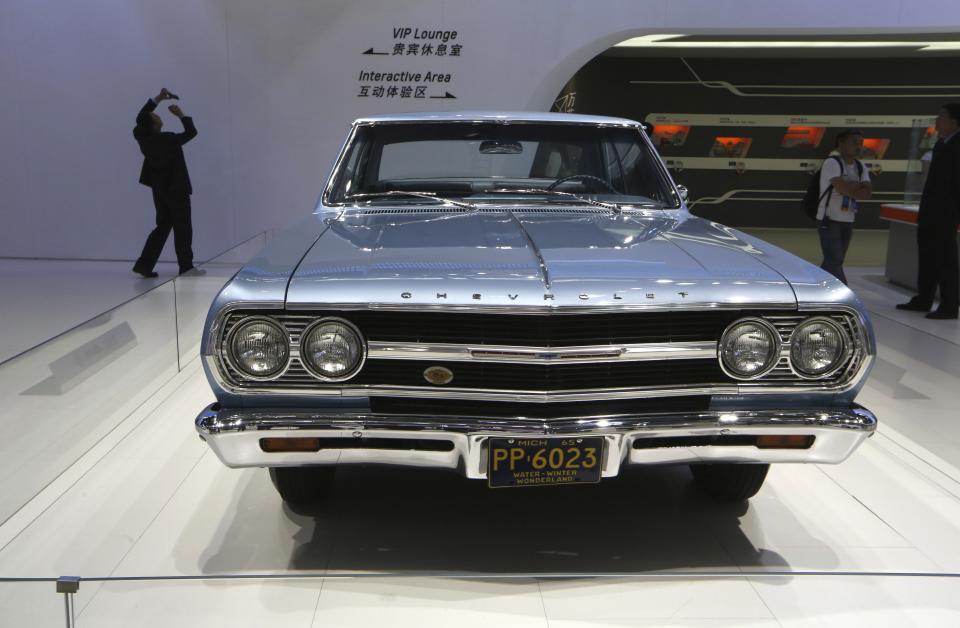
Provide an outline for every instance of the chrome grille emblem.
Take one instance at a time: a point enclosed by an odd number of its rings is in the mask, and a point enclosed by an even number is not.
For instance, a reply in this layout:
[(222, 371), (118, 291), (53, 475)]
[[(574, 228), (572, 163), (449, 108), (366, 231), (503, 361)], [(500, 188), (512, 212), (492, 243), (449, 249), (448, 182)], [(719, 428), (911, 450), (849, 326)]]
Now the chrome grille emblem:
[(423, 375), (426, 381), (435, 385), (446, 385), (453, 381), (454, 375), (452, 371), (444, 367), (434, 366), (424, 370)]

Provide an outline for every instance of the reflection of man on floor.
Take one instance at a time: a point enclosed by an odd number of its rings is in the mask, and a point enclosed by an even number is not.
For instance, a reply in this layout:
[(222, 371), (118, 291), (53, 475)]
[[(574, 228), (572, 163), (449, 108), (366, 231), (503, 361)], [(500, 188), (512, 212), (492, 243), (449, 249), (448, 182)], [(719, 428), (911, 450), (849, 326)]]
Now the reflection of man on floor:
[(926, 316), (931, 319), (957, 319), (960, 308), (960, 271), (958, 263), (957, 232), (960, 221), (960, 103), (945, 104), (936, 120), (936, 129), (940, 138), (934, 147), (927, 177), (923, 190), (918, 215), (917, 241), (918, 245), (918, 294), (909, 301), (897, 305), (898, 309), (927, 312), (931, 307), (938, 287), (940, 292), (940, 306)]
[(161, 101), (177, 97), (164, 88), (157, 96), (147, 101), (138, 114), (133, 134), (144, 157), (139, 183), (151, 187), (156, 211), (156, 226), (149, 235), (139, 258), (133, 267), (133, 271), (146, 277), (156, 277), (157, 273), (153, 270), (169, 234), (173, 229), (175, 249), (181, 274), (188, 272), (203, 273), (193, 267), (191, 211), (190, 197), (192, 189), (182, 146), (198, 135), (191, 117), (185, 116), (179, 106), (171, 105), (168, 109), (183, 122), (184, 131), (180, 133), (162, 132), (162, 119), (153, 111)]

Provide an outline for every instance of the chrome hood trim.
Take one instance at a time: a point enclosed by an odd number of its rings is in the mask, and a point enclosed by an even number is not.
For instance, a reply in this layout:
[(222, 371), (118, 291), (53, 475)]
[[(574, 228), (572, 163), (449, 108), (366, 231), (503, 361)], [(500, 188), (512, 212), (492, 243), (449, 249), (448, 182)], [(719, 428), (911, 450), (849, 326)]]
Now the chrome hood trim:
[(349, 209), (330, 221), (330, 226), (305, 257), (290, 280), (286, 307), (294, 309), (327, 305), (331, 307), (436, 307), (546, 311), (563, 308), (623, 308), (796, 307), (796, 297), (787, 280), (765, 258), (765, 250), (680, 211), (552, 213), (559, 205), (508, 211), (491, 208), (469, 212), (382, 214)]

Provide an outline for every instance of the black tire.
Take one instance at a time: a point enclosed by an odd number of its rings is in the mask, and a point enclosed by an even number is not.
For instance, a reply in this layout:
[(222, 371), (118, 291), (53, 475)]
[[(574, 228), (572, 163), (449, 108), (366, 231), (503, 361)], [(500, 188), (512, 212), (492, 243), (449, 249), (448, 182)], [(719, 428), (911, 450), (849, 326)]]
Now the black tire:
[(284, 502), (293, 505), (312, 505), (321, 502), (331, 491), (334, 482), (336, 471), (336, 466), (305, 466), (301, 467), (269, 467), (269, 472), (271, 480)]
[(690, 469), (698, 488), (710, 496), (723, 501), (740, 501), (748, 499), (754, 496), (762, 486), (769, 469), (769, 464), (716, 463), (718, 464), (691, 464)]

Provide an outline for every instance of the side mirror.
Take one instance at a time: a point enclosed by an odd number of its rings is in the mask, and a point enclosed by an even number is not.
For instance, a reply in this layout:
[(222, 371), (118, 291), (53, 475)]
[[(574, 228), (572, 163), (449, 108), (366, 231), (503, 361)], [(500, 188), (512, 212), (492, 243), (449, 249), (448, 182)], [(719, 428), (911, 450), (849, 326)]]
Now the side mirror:
[(686, 203), (689, 199), (689, 191), (687, 187), (683, 185), (677, 185), (677, 189), (683, 202)]

